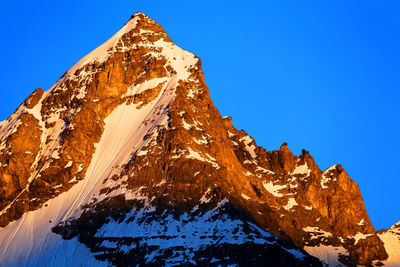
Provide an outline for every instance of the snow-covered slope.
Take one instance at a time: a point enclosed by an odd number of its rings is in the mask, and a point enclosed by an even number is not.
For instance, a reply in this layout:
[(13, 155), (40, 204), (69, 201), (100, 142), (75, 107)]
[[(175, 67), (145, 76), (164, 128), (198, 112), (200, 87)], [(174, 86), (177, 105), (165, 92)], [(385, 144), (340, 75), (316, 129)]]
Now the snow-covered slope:
[[(172, 266), (179, 265), (183, 262), (195, 265), (225, 265), (229, 263), (238, 263), (241, 257), (258, 264), (264, 261), (262, 254), (268, 254), (275, 249), (278, 253), (267, 257), (274, 258), (284, 257), (292, 264), (300, 263), (309, 256), (303, 250), (293, 248), (290, 244), (286, 244), (280, 239), (257, 226), (229, 213), (228, 200), (224, 199), (217, 204), (213, 209), (203, 212), (198, 209), (194, 209), (187, 213), (177, 216), (170, 213), (157, 214), (156, 208), (149, 205), (139, 210), (133, 210), (127, 214), (126, 219), (121, 221), (111, 220), (100, 228), (91, 240), (91, 246), (97, 250), (103, 252), (112, 259), (112, 264), (123, 265), (130, 263), (128, 256), (120, 258), (113, 256), (120, 254), (142, 254), (140, 259), (135, 258), (136, 262), (142, 265), (151, 264)], [(239, 247), (246, 247), (253, 250), (246, 255), (235, 255), (235, 250)], [(207, 255), (211, 244), (214, 251), (211, 257)]]
[[(102, 184), (104, 179), (112, 175), (114, 168), (129, 160), (132, 151), (138, 151), (144, 144), (143, 137), (159, 125), (164, 126), (167, 119), (164, 112), (157, 116), (156, 111), (161, 107), (166, 107), (174, 96), (173, 89), (177, 80), (174, 76), (157, 99), (140, 109), (134, 104), (129, 105), (123, 104), (116, 108), (105, 121), (105, 129), (100, 142), (96, 146), (96, 152), (87, 171), (85, 179), (74, 186), (70, 190), (47, 202), (44, 208), (24, 214), (20, 220), (13, 222), (0, 231), (0, 239), (2, 243), (0, 250), (3, 262), (9, 264), (8, 260), (27, 262), (32, 259), (32, 255), (42, 255), (49, 252), (52, 248), (62, 248), (60, 236), (52, 233), (51, 229), (61, 221), (70, 217), (79, 212), (79, 208), (90, 200), (93, 195), (98, 195), (98, 186)], [(141, 124), (146, 119), (155, 120), (154, 124)], [(54, 251), (55, 254), (62, 254), (61, 251)]]
[(385, 248), (389, 256), (389, 258), (384, 262), (385, 266), (400, 266), (400, 221), (394, 225), (387, 230), (381, 231), (380, 232), (379, 236), (384, 243)]

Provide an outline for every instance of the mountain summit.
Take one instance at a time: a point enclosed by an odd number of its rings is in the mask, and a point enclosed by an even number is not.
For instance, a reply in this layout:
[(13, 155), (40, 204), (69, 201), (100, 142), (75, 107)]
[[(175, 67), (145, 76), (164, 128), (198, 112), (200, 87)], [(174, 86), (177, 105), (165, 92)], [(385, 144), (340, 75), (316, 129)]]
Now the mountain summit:
[(244, 131), (235, 129), (229, 117), (222, 117), (211, 101), (202, 70), (201, 62), (196, 56), (177, 47), (160, 25), (142, 13), (136, 13), (114, 36), (74, 65), (47, 92), (37, 88), (7, 121), (0, 123), (0, 227), (0, 262), (6, 266), (62, 266), (207, 265), (305, 266), (342, 266), (399, 264), (400, 234), (396, 225), (386, 231), (376, 232), (370, 221), (357, 185), (339, 164), (321, 171), (307, 150), (296, 157), (284, 143), (278, 151), (268, 151), (261, 147)]

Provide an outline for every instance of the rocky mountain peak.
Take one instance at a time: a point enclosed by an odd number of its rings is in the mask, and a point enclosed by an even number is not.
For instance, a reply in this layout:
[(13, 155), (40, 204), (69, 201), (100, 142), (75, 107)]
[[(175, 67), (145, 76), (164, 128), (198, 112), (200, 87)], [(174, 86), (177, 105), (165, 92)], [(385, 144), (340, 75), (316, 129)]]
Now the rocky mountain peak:
[[(231, 117), (222, 118), (209, 96), (200, 61), (195, 55), (176, 46), (160, 25), (139, 11), (111, 38), (79, 61), (47, 91), (36, 89), (6, 122), (0, 123), (0, 228), (0, 240), (6, 245), (0, 247), (0, 260), (10, 264), (15, 258), (24, 263), (56, 264), (56, 259), (48, 256), (67, 246), (80, 255), (79, 261), (92, 259), (117, 265), (140, 264), (243, 264), (251, 262), (256, 265), (275, 264), (279, 266), (318, 266), (322, 264), (354, 266), (358, 264), (371, 265), (387, 258), (385, 247), (369, 220), (358, 186), (338, 164), (321, 171), (310, 153), (305, 150), (298, 156), (294, 155), (285, 142), (279, 150), (269, 151), (259, 146), (244, 130), (239, 131), (233, 126)], [(205, 257), (211, 253), (216, 259)], [(250, 252), (251, 258), (243, 258)]]
[[(101, 137), (105, 119), (120, 103), (132, 103), (141, 107), (156, 99), (162, 92), (171, 89), (170, 95), (173, 99), (175, 85), (184, 81), (190, 81), (193, 74), (198, 68), (198, 59), (192, 54), (184, 51), (172, 43), (160, 25), (140, 12), (127, 22), (125, 26), (106, 42), (82, 59), (63, 75), (52, 88), (45, 92), (40, 89), (35, 90), (2, 127), (0, 136), (5, 149), (16, 149), (18, 143), (27, 143), (19, 133), (26, 125), (26, 130), (35, 129), (36, 137), (29, 142), (30, 151), (29, 156), (24, 156), (25, 161), (20, 161), (21, 155), (10, 152), (4, 154), (3, 182), (2, 193), (3, 198), (0, 208), (6, 208), (0, 215), (0, 225), (6, 225), (9, 221), (19, 217), (28, 210), (38, 208), (43, 202), (66, 190), (83, 178), (95, 149), (94, 145)], [(19, 203), (26, 203), (26, 199), (34, 199), (35, 203), (21, 204), (25, 208), (19, 207)], [(49, 186), (57, 190), (46, 190)]]

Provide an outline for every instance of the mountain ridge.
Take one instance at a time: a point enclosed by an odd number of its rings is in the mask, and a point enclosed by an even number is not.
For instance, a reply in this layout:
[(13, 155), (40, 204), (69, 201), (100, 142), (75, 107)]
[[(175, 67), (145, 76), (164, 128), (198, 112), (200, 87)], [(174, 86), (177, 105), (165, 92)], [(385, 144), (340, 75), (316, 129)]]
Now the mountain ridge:
[[(154, 250), (135, 240), (106, 236), (98, 236), (101, 229), (113, 221), (117, 223), (141, 220), (140, 212), (152, 214), (154, 226), (160, 220), (165, 222), (164, 212), (175, 214), (173, 224), (195, 221), (227, 199), (234, 216), (226, 217), (218, 212), (213, 217), (222, 217), (225, 222), (234, 223), (238, 213), (242, 225), (249, 225), (252, 220), (262, 230), (291, 242), (327, 264), (370, 265), (374, 261), (387, 259), (385, 249), (369, 219), (357, 185), (338, 164), (322, 172), (305, 149), (299, 157), (292, 154), (285, 143), (278, 151), (269, 151), (257, 146), (254, 140), (243, 131), (235, 130), (229, 118), (222, 117), (211, 101), (198, 58), (174, 45), (160, 25), (141, 13), (136, 13), (110, 40), (83, 58), (62, 76), (51, 89), (45, 92), (37, 89), (11, 117), (7, 127), (0, 126), (0, 139), (9, 151), (0, 158), (7, 161), (6, 168), (0, 169), (2, 186), (0, 222), (0, 240), (7, 240), (8, 247), (0, 255), (5, 259), (18, 252), (15, 237), (25, 235), (23, 220), (29, 217), (36, 223), (44, 215), (50, 226), (37, 225), (43, 232), (45, 244), (64, 244), (59, 238), (78, 240), (93, 252), (103, 250), (104, 254), (95, 257), (118, 265), (128, 263), (115, 260), (116, 256), (145, 264), (157, 262), (167, 263), (165, 258), (170, 252), (167, 248), (161, 258), (151, 257)], [(282, 258), (292, 259), (300, 265), (302, 260), (314, 262), (311, 256), (295, 257), (302, 251)], [(137, 253), (138, 247), (143, 247), (148, 258), (139, 260), (131, 256)], [(124, 254), (120, 251), (109, 251), (114, 246), (123, 244), (131, 249)], [(198, 262), (203, 251), (184, 261), (206, 264), (211, 262)], [(35, 171), (23, 173), (17, 171), (26, 165)], [(34, 135), (29, 143), (22, 141), (22, 137)], [(18, 160), (26, 151), (30, 151), (21, 164)], [(15, 236), (8, 240), (9, 230)], [(38, 239), (34, 230), (32, 240)], [(185, 250), (180, 256), (192, 253)], [(343, 199), (349, 207), (342, 207)], [(112, 247), (102, 246), (107, 241)], [(49, 231), (59, 234), (56, 238)], [(236, 264), (244, 259), (235, 259)], [(247, 241), (239, 246), (241, 250)]]

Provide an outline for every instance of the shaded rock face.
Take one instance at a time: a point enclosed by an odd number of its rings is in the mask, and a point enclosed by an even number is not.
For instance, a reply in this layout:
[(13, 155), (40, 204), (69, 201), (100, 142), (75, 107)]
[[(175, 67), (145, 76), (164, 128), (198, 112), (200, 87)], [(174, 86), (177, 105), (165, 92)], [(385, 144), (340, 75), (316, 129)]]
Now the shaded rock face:
[[(284, 143), (278, 151), (268, 151), (261, 147), (244, 131), (236, 130), (228, 117), (222, 118), (210, 99), (199, 58), (174, 45), (160, 25), (142, 13), (137, 13), (108, 41), (76, 64), (49, 91), (35, 90), (7, 121), (0, 125), (0, 227), (0, 238), (7, 247), (0, 250), (0, 259), (7, 264), (12, 256), (19, 255), (21, 262), (29, 263), (29, 256), (19, 252), (17, 240), (29, 231), (31, 239), (44, 245), (40, 247), (27, 243), (25, 248), (40, 258), (46, 247), (57, 248), (59, 243), (76, 238), (90, 250), (97, 260), (120, 266), (143, 264), (257, 265), (280, 266), (321, 266), (321, 262), (330, 265), (374, 265), (388, 257), (383, 243), (370, 222), (358, 187), (339, 164), (322, 171), (305, 149), (300, 156), (295, 156)], [(65, 240), (54, 239), (54, 232)], [(49, 222), (45, 226), (39, 220)]]
[[(97, 206), (95, 213), (86, 213), (77, 220), (65, 222), (53, 228), (54, 232), (60, 234), (67, 240), (76, 237), (96, 254), (96, 258), (100, 260), (106, 260), (117, 266), (156, 265), (179, 265), (183, 263), (190, 266), (202, 265), (207, 266), (246, 265), (265, 266), (322, 266), (318, 259), (308, 255), (304, 250), (299, 249), (289, 242), (272, 235), (260, 228), (248, 217), (242, 212), (233, 207), (226, 199), (217, 203), (209, 198), (192, 210), (184, 211), (178, 207), (157, 205), (153, 208), (149, 208), (149, 203), (136, 200), (127, 201), (123, 198), (117, 197), (104, 202)], [(158, 203), (159, 199), (153, 199), (150, 204)], [(129, 210), (133, 205), (135, 210)], [(114, 211), (109, 213), (112, 206)]]

